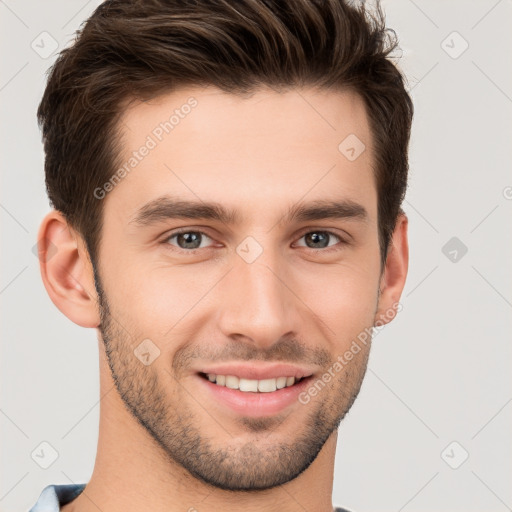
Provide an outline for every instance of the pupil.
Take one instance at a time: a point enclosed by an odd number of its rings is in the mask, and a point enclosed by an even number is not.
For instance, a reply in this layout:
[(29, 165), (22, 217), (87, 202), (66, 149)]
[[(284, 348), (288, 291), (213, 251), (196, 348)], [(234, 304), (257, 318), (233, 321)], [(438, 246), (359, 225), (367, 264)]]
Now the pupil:
[[(328, 238), (326, 233), (319, 232), (315, 232), (307, 235), (307, 239), (308, 238), (315, 244), (319, 242), (320, 239), (321, 247), (325, 247), (327, 246)], [(318, 247), (313, 247), (316, 248)]]
[(179, 240), (181, 240), (185, 242), (185, 247), (182, 248), (194, 249), (199, 247), (200, 243), (200, 241), (198, 245), (197, 242), (199, 241), (200, 237), (199, 238), (199, 233), (189, 232), (191, 233), (185, 233), (179, 234), (178, 239)]

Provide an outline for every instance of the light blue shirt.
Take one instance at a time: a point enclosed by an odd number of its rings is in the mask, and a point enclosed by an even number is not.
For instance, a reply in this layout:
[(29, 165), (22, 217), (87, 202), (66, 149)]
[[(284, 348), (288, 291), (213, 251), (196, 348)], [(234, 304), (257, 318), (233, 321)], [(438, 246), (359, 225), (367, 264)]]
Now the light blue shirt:
[[(46, 486), (41, 493), (36, 503), (28, 512), (60, 512), (60, 507), (70, 502), (78, 496), (85, 489), (86, 483), (82, 484), (73, 484), (51, 485)], [(340, 507), (336, 507), (333, 512), (351, 512), (348, 510)]]
[(60, 512), (60, 507), (70, 502), (78, 496), (84, 489), (86, 485), (85, 483), (81, 484), (71, 484), (49, 485), (44, 488), (35, 504), (28, 512)]

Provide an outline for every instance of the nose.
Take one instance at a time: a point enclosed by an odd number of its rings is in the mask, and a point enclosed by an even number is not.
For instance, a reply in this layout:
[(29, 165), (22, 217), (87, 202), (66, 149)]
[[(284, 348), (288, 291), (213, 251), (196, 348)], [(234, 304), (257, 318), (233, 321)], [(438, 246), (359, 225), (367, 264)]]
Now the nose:
[(249, 263), (235, 255), (234, 260), (234, 267), (222, 282), (222, 301), (219, 314), (219, 327), (224, 335), (233, 338), (242, 337), (249, 340), (254, 346), (264, 349), (274, 345), (280, 338), (293, 335), (300, 329), (299, 324), (301, 318), (300, 311), (300, 302), (294, 295), (289, 269), (285, 269), (285, 264), (278, 264), (276, 257), (272, 256), (269, 251), (264, 251), (256, 261)]

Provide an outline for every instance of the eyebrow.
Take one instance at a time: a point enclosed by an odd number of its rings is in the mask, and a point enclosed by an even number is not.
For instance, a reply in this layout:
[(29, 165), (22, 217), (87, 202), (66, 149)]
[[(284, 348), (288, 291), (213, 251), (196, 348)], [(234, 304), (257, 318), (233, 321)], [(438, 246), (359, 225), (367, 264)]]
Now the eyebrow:
[[(173, 219), (187, 219), (219, 221), (229, 225), (240, 224), (243, 218), (237, 210), (227, 208), (218, 202), (187, 201), (166, 196), (162, 196), (147, 203), (136, 212), (130, 223), (140, 226), (146, 226), (166, 220)], [(291, 206), (279, 224), (295, 222), (314, 221), (333, 219), (351, 219), (365, 221), (369, 218), (367, 210), (361, 205), (351, 200), (344, 199), (342, 200), (315, 200), (307, 204), (301, 203)]]

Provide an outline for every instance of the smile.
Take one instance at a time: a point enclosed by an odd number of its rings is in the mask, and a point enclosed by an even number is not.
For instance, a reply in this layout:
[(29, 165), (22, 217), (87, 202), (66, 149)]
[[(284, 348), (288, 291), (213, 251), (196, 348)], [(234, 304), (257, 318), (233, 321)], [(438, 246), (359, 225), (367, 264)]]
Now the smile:
[(231, 375), (218, 375), (211, 373), (206, 374), (201, 373), (202, 376), (218, 386), (224, 386), (230, 389), (237, 390), (244, 392), (261, 393), (266, 393), (273, 392), (279, 389), (293, 386), (297, 382), (302, 381), (292, 376), (283, 376), (275, 378), (263, 379), (259, 380), (242, 378)]

